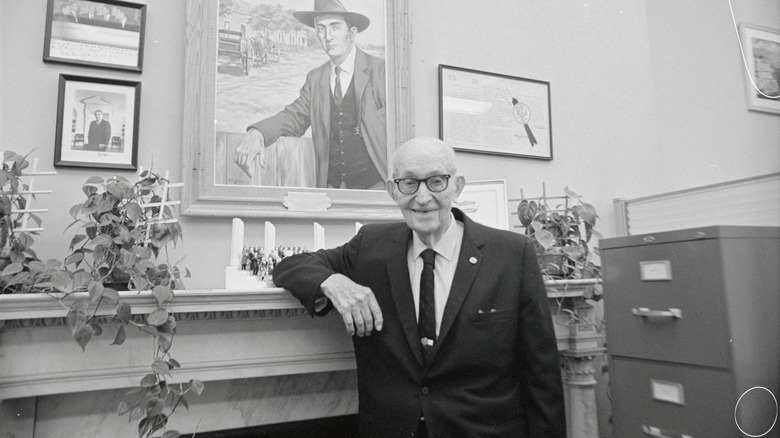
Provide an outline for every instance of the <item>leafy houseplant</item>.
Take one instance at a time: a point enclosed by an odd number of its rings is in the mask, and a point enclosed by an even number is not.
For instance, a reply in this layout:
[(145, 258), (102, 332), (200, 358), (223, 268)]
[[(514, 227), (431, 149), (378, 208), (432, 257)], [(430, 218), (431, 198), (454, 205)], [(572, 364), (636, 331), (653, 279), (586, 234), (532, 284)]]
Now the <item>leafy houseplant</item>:
[[(181, 227), (175, 219), (167, 194), (168, 181), (153, 172), (143, 172), (138, 182), (132, 183), (120, 176), (108, 178), (91, 177), (82, 186), (86, 200), (71, 207), (70, 213), (74, 220), (67, 228), (79, 224), (84, 233), (73, 237), (70, 244), (71, 254), (62, 262), (52, 259), (42, 262), (31, 249), (32, 238), (25, 234), (14, 232), (14, 221), (5, 205), (18, 199), (21, 172), (26, 166), (25, 159), (14, 154), (9, 162), (7, 154), (0, 178), (6, 178), (10, 187), (7, 199), (3, 199), (2, 235), (6, 236), (3, 254), (7, 259), (0, 275), (0, 286), (4, 292), (23, 293), (45, 293), (59, 300), (68, 310), (66, 319), (75, 340), (84, 350), (92, 338), (107, 330), (115, 332), (112, 345), (121, 345), (125, 339), (125, 326), (132, 325), (154, 338), (154, 351), (150, 372), (141, 379), (139, 385), (128, 392), (119, 406), (119, 415), (128, 414), (130, 421), (139, 420), (138, 431), (139, 437), (161, 436), (167, 438), (179, 437), (177, 431), (165, 431), (167, 420), (179, 405), (188, 406), (184, 395), (191, 392), (200, 395), (204, 386), (199, 380), (191, 380), (186, 384), (169, 383), (171, 371), (181, 365), (169, 354), (176, 332), (176, 319), (169, 309), (174, 297), (173, 288), (184, 288), (182, 278), (190, 275), (173, 264), (154, 262), (161, 253), (181, 239)], [(144, 318), (133, 318), (131, 306), (122, 300), (117, 290), (150, 290), (158, 307)], [(101, 309), (114, 309), (113, 315), (99, 316)]]
[[(596, 278), (600, 277), (600, 267), (593, 262), (594, 249), (589, 248), (588, 244), (593, 236), (602, 237), (594, 228), (598, 217), (593, 205), (582, 200), (580, 195), (565, 187), (564, 190), (565, 196), (551, 197), (546, 196), (546, 189), (543, 184), (543, 195), (535, 199), (521, 199), (517, 207), (518, 218), (525, 229), (526, 234), (534, 238), (537, 254), (544, 274), (553, 279), (562, 279), (566, 280)], [(553, 206), (549, 205), (552, 200), (558, 202)]]

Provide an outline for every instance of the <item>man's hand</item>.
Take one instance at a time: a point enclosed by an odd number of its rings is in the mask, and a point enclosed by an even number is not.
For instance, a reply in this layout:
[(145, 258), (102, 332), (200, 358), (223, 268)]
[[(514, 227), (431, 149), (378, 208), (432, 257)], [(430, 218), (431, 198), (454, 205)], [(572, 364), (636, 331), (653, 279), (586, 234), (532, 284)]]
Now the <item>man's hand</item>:
[(360, 337), (370, 335), (373, 330), (381, 331), (383, 323), (382, 312), (371, 289), (358, 284), (342, 274), (333, 274), (324, 281), (320, 286), (325, 296), (330, 299), (336, 309), (342, 317), (348, 333), (352, 336), (356, 334)]
[(251, 179), (254, 160), (260, 155), (260, 163), (261, 167), (265, 168), (264, 157), (265, 140), (263, 135), (259, 130), (250, 128), (243, 136), (234, 154), (234, 161)]

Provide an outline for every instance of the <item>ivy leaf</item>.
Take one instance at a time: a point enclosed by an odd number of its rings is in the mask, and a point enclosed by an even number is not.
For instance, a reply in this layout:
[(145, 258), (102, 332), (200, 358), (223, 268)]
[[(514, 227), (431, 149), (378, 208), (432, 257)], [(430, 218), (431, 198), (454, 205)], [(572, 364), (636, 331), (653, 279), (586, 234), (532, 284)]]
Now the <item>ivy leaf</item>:
[(3, 276), (12, 275), (22, 271), (24, 267), (21, 263), (12, 263), (8, 265), (7, 265), (3, 271), (0, 275), (1, 276)]
[(119, 326), (114, 341), (110, 344), (113, 345), (122, 345), (126, 339), (126, 335), (125, 331), (124, 326)]
[(181, 435), (178, 431), (172, 430), (168, 430), (163, 434), (161, 438), (179, 438)]
[(135, 223), (142, 215), (142, 209), (138, 203), (134, 202), (131, 202), (126, 205), (126, 209), (127, 215), (130, 220)]
[(535, 237), (538, 242), (546, 249), (548, 249), (554, 245), (555, 239), (554, 235), (549, 231), (543, 229), (535, 232)]
[(204, 384), (199, 380), (195, 379), (191, 379), (189, 383), (190, 383), (190, 389), (191, 389), (199, 396), (202, 392), (204, 388)]
[(118, 415), (121, 416), (129, 412), (132, 408), (130, 404), (123, 400), (124, 401), (121, 401), (118, 407)]
[(140, 385), (147, 388), (157, 384), (157, 377), (153, 374), (149, 373), (151, 374), (147, 374), (140, 380)]
[(159, 285), (154, 287), (153, 291), (153, 295), (154, 295), (159, 305), (164, 305), (172, 301), (174, 297), (173, 292), (170, 286), (163, 285)]
[(125, 302), (119, 302), (116, 308), (116, 318), (120, 320), (125, 325), (129, 323), (131, 316), (131, 306)]
[(166, 323), (168, 319), (168, 310), (164, 308), (159, 308), (151, 312), (147, 317), (147, 323), (153, 326), (158, 326)]
[(151, 366), (152, 370), (156, 373), (166, 375), (170, 375), (170, 368), (169, 364), (165, 361), (160, 359), (156, 359)]
[(104, 286), (99, 282), (95, 281), (90, 284), (88, 290), (91, 304), (97, 303), (103, 296), (104, 290)]
[(131, 422), (135, 421), (142, 418), (144, 414), (144, 413), (143, 409), (139, 406), (135, 406), (130, 412), (128, 420)]
[(102, 177), (98, 176), (92, 176), (82, 185), (88, 185), (90, 184), (95, 185), (99, 185), (103, 184), (104, 181)]
[(181, 366), (179, 362), (172, 358), (169, 358), (168, 363), (175, 368), (181, 368)]
[(62, 292), (69, 293), (73, 291), (73, 282), (69, 274), (65, 272), (61, 271), (56, 271), (51, 274), (51, 280), (53, 285), (55, 289)]
[(87, 236), (83, 234), (76, 234), (72, 239), (70, 243), (69, 249), (72, 249), (78, 244), (87, 238)]
[(114, 303), (118, 302), (120, 298), (118, 293), (115, 289), (108, 287), (107, 286), (104, 290), (103, 295), (104, 299), (108, 299), (109, 303)]
[(89, 342), (94, 332), (93, 326), (84, 324), (80, 329), (79, 328), (73, 336), (77, 343), (82, 347), (82, 351), (85, 352), (85, 347)]

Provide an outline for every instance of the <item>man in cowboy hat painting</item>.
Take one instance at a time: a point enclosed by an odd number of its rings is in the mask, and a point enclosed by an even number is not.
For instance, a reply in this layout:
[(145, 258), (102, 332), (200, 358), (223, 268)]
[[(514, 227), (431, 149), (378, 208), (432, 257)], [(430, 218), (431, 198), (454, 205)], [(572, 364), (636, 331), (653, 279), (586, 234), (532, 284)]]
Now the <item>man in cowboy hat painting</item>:
[(338, 0), (314, 0), (314, 11), (299, 11), (292, 13), (298, 21), (314, 29), (320, 44), (331, 60), (309, 72), (298, 98), (278, 113), (250, 126), (244, 134), (233, 159), (250, 177), (253, 164), (265, 148), (282, 136), (301, 137), (310, 126), (315, 154), (317, 187), (380, 190), (384, 189), (388, 166), (385, 109), (386, 100), (385, 65), (384, 60), (370, 55), (356, 47), (355, 38), (370, 25), (369, 17), (349, 11)]

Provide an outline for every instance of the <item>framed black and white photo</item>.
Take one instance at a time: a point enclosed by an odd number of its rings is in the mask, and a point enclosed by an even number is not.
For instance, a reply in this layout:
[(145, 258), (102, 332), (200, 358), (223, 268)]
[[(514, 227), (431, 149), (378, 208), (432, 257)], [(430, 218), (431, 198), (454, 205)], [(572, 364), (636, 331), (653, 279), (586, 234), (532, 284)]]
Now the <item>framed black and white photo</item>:
[(752, 111), (756, 111), (780, 114), (780, 30), (740, 22), (739, 29), (740, 37), (746, 70), (745, 75), (745, 81), (748, 109)]
[(550, 94), (550, 83), (543, 81), (444, 65), (439, 65), (440, 138), (457, 150), (546, 160), (553, 160)]
[[(381, 183), (390, 169), (390, 158), (396, 146), (412, 137), (411, 100), (409, 94), (409, 47), (410, 29), (408, 0), (342, 0), (341, 5), (350, 17), (363, 16), (356, 23), (355, 54), (354, 96), (361, 99), (359, 128), (348, 132), (364, 138), (371, 166), (377, 170), (376, 184), (357, 187), (334, 185), (322, 176), (335, 174), (329, 154), (330, 141), (322, 135), (327, 114), (335, 114), (328, 103), (330, 95), (324, 68), (330, 56), (313, 26), (311, 11), (321, 3), (314, 0), (245, 0), (240, 8), (230, 7), (229, 0), (187, 0), (187, 27), (197, 31), (187, 32), (185, 56), (185, 105), (183, 150), (185, 187), (182, 213), (186, 215), (215, 216), (358, 219), (401, 217)], [(286, 121), (295, 121), (295, 129), (287, 129), (278, 137), (273, 133), (262, 151), (252, 157), (248, 172), (237, 164), (236, 152), (249, 125), (273, 119), (284, 111)], [(358, 62), (365, 62), (367, 68), (358, 67)], [(318, 16), (330, 16), (318, 10)]]
[(116, 0), (91, 1), (83, 0), (48, 0), (43, 61), (48, 62), (83, 65), (93, 67), (142, 72), (146, 9), (146, 5)]
[(137, 170), (138, 129), (141, 86), (140, 82), (65, 75), (60, 75), (54, 162), (55, 166)]

